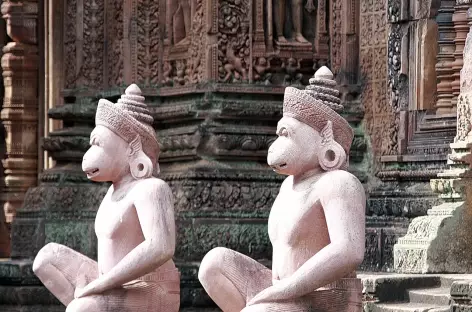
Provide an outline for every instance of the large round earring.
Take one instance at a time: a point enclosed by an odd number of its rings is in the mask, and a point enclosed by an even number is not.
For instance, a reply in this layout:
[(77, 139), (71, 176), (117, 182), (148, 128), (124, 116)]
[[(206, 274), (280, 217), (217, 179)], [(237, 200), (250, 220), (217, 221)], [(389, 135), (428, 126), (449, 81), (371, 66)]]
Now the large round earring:
[(341, 168), (345, 164), (346, 160), (346, 154), (343, 148), (337, 142), (333, 141), (323, 146), (320, 151), (318, 155), (319, 155), (318, 159), (319, 163), (323, 170), (327, 171), (334, 170)]
[(138, 179), (147, 178), (151, 176), (153, 171), (153, 167), (150, 159), (145, 155), (140, 155), (132, 159), (130, 162), (130, 168), (131, 174), (133, 178)]

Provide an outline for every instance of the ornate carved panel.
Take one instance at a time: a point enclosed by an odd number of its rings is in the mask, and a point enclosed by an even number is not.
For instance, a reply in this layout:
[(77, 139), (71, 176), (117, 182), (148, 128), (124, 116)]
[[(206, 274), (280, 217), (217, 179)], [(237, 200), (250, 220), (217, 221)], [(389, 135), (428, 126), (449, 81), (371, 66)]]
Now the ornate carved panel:
[(362, 87), (361, 100), (365, 109), (365, 118), (367, 130), (371, 137), (372, 153), (377, 156), (395, 153), (397, 147), (396, 136), (396, 117), (387, 102), (387, 40), (388, 36), (387, 21), (387, 1), (374, 1), (373, 6), (371, 1), (365, 0), (361, 0), (360, 5), (360, 49), (361, 79)]

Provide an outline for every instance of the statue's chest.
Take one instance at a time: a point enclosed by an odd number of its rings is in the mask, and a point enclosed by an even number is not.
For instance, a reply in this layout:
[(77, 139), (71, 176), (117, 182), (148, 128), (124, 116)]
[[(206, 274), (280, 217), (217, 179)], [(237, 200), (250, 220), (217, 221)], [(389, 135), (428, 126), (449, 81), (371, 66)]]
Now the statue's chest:
[(98, 211), (95, 221), (95, 231), (97, 236), (112, 239), (120, 233), (126, 230), (126, 227), (132, 225), (137, 219), (137, 214), (133, 204), (129, 200), (124, 200), (117, 202), (113, 202), (105, 197)]
[(296, 245), (300, 240), (316, 231), (318, 220), (322, 218), (324, 221), (324, 215), (322, 207), (318, 200), (315, 199), (307, 193), (302, 195), (289, 192), (285, 192), (284, 194), (280, 194), (275, 201), (270, 213), (268, 225), (269, 236), (273, 244), (279, 243), (286, 244), (290, 246)]

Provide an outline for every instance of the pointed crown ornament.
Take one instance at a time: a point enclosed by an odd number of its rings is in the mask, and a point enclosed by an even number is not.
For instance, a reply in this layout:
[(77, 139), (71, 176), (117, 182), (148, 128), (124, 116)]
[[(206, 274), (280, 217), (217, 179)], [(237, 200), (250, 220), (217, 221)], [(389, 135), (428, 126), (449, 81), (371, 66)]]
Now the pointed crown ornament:
[(339, 143), (348, 155), (354, 135), (353, 130), (347, 121), (340, 115), (336, 112), (343, 109), (339, 96), (339, 92), (336, 88), (336, 83), (334, 80), (332, 72), (324, 65), (315, 73), (314, 77), (309, 80), (309, 85), (303, 90), (292, 87), (286, 87), (283, 106), (283, 115), (294, 118), (308, 125), (321, 133), (327, 125), (328, 121), (331, 123), (332, 131), (335, 141)]

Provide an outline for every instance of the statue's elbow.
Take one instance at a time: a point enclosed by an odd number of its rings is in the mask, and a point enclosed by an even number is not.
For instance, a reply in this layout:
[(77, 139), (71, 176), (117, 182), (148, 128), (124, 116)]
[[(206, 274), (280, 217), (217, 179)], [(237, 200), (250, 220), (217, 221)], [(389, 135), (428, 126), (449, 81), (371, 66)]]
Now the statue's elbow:
[(173, 246), (166, 246), (166, 247), (161, 249), (158, 256), (156, 257), (155, 258), (158, 266), (159, 266), (165, 263), (173, 258), (175, 250), (175, 247)]
[(358, 268), (362, 263), (364, 259), (365, 249), (365, 247), (363, 246), (359, 248), (353, 248), (351, 254), (351, 259), (354, 270)]

